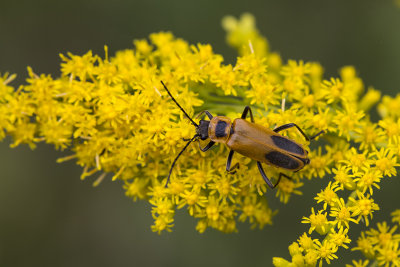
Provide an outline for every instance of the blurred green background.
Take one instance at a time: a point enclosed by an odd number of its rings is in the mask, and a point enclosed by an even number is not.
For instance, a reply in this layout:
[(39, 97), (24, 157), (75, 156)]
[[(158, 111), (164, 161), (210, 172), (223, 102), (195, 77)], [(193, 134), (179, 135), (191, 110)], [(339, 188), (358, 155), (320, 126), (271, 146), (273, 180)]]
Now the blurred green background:
[[(56, 78), (59, 74), (59, 53), (69, 52), (82, 54), (90, 50), (103, 55), (103, 45), (108, 44), (111, 55), (118, 50), (132, 47), (132, 39), (147, 37), (152, 32), (168, 30), (192, 43), (210, 43), (216, 53), (222, 54), (227, 62), (235, 63), (236, 52), (225, 44), (225, 35), (220, 25), (223, 16), (229, 14), (238, 16), (244, 12), (250, 12), (255, 15), (260, 32), (268, 38), (272, 50), (280, 52), (284, 60), (297, 59), (320, 62), (325, 69), (326, 77), (337, 76), (338, 69), (344, 65), (354, 65), (367, 86), (372, 86), (393, 97), (400, 90), (400, 9), (392, 0), (314, 1), (278, 0), (271, 1), (239, 0), (163, 1), (159, 0), (137, 1), (74, 0), (64, 1), (45, 0), (27, 1), (0, 1), (0, 72), (18, 73), (18, 79), (11, 84), (16, 87), (25, 81), (27, 65), (32, 66), (36, 73), (50, 73)], [(10, 140), (6, 139), (0, 145), (0, 266), (246, 266), (272, 266), (272, 255), (289, 258), (287, 247), (308, 227), (300, 222), (302, 216), (308, 216), (315, 202), (313, 198), (329, 179), (306, 182), (304, 197), (293, 197), (289, 205), (282, 205), (273, 196), (272, 191), (268, 195), (272, 207), (280, 210), (274, 221), (274, 226), (259, 230), (250, 230), (247, 223), (240, 225), (239, 233), (225, 234), (212, 230), (200, 235), (194, 230), (196, 222), (182, 210), (178, 211), (173, 232), (159, 235), (150, 231), (152, 221), (149, 203), (133, 201), (125, 196), (120, 182), (103, 181), (100, 187), (93, 189), (91, 179), (80, 181), (81, 168), (71, 162), (56, 164), (55, 159), (69, 153), (56, 152), (51, 146), (41, 144), (33, 152), (26, 146), (9, 149)], [(377, 220), (387, 219), (390, 212), (400, 206), (399, 178), (390, 178), (383, 181), (375, 197), (382, 210), (375, 213)], [(359, 252), (350, 253), (340, 248), (338, 255), (341, 259), (331, 266), (341, 266), (360, 256)], [(352, 227), (351, 239), (355, 240), (359, 230), (366, 227)]]

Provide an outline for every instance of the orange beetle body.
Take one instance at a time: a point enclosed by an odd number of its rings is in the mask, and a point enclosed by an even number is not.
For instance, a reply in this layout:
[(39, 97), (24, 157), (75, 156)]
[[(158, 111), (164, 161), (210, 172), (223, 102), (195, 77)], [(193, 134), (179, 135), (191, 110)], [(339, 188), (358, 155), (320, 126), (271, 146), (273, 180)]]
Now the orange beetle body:
[(224, 131), (218, 131), (224, 134), (224, 136), (217, 137), (215, 136), (218, 129), (216, 127), (221, 121), (228, 122), (229, 118), (220, 116), (216, 116), (211, 119), (208, 131), (209, 137), (212, 141), (226, 144), (232, 150), (242, 155), (263, 163), (280, 167), (292, 171), (298, 171), (310, 162), (307, 156), (308, 152), (302, 147), (302, 145), (271, 130), (260, 125), (238, 118), (231, 123), (227, 123)]
[[(241, 117), (233, 120), (224, 116), (213, 116), (207, 111), (203, 111), (199, 115), (205, 113), (210, 120), (200, 120), (198, 124), (192, 120), (171, 94), (163, 82), (161, 82), (172, 99), (189, 119), (196, 129), (196, 133), (188, 142), (175, 159), (171, 167), (167, 181), (168, 184), (172, 170), (178, 158), (193, 140), (210, 140), (208, 144), (202, 148), (199, 143), (200, 149), (204, 152), (211, 148), (216, 143), (224, 143), (231, 149), (227, 159), (226, 170), (231, 173), (238, 165), (231, 166), (232, 159), (234, 152), (238, 153), (257, 161), (258, 168), (261, 175), (270, 188), (276, 188), (282, 176), (290, 179), (291, 178), (281, 172), (277, 181), (274, 185), (266, 175), (261, 164), (263, 163), (271, 165), (295, 172), (301, 170), (306, 165), (310, 163), (307, 152), (302, 145), (290, 139), (279, 134), (278, 132), (292, 127), (296, 127), (307, 141), (313, 139), (325, 131), (322, 131), (310, 138), (302, 131), (300, 127), (293, 123), (285, 124), (272, 130), (254, 123), (254, 119), (250, 107), (246, 106)], [(251, 122), (245, 120), (249, 112), (250, 114)]]

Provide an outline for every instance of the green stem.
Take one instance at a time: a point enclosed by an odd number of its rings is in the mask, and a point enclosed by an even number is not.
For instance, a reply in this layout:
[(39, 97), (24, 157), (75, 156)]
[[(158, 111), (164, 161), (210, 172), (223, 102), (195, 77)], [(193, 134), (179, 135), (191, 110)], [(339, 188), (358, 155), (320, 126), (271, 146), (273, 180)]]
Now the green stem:
[[(190, 87), (192, 91), (198, 94), (198, 97), (204, 101), (204, 104), (198, 109), (196, 109), (196, 112), (207, 110), (214, 114), (225, 115), (230, 112), (241, 113), (246, 105), (250, 105), (250, 101), (245, 96), (245, 89), (240, 87), (235, 89), (237, 90), (238, 96), (228, 96), (223, 94), (222, 90), (211, 83), (207, 83), (203, 85), (191, 84)], [(263, 109), (264, 107), (257, 105), (252, 104), (252, 108), (256, 108)], [(271, 109), (278, 109), (275, 107), (271, 107)]]

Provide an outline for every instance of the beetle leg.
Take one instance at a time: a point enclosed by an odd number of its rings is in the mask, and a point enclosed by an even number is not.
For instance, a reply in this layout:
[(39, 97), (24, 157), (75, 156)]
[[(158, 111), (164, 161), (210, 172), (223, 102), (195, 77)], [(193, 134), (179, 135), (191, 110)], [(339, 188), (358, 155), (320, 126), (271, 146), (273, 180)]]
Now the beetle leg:
[(261, 162), (257, 161), (257, 165), (261, 175), (266, 183), (267, 183), (270, 188), (273, 189), (278, 185), (282, 177), (283, 176), (287, 178), (287, 179), (291, 179), (292, 178), (283, 173), (279, 173), (279, 176), (277, 181), (275, 185), (273, 185), (270, 179), (266, 176), (265, 172), (262, 167)]
[(254, 119), (251, 108), (248, 106), (246, 106), (242, 114), (241, 119), (246, 119), (247, 115), (247, 114), (250, 110), (250, 114), (251, 122), (255, 123), (254, 122)]
[(202, 152), (204, 152), (210, 149), (215, 143), (214, 141), (210, 141), (204, 148), (202, 148), (200, 142), (199, 143), (199, 147)]
[(260, 162), (258, 161), (257, 160), (257, 165), (260, 173), (264, 180), (271, 189), (274, 189), (279, 182), (279, 178), (278, 181), (274, 186), (272, 183), (266, 175), (264, 171)]
[(230, 152), (228, 156), (226, 167), (226, 171), (229, 173), (233, 174), (236, 173), (235, 169), (238, 168), (239, 168), (239, 163), (237, 163), (231, 167), (231, 164), (234, 152), (233, 150), (230, 150)]
[(307, 141), (310, 141), (310, 139), (302, 130), (299, 126), (294, 123), (287, 123), (289, 124), (285, 124), (278, 127), (273, 130), (274, 132), (278, 132), (292, 127), (296, 127), (304, 137)]
[(313, 140), (314, 139), (321, 134), (325, 133), (324, 129), (323, 131), (322, 129), (321, 131), (314, 135), (315, 136), (310, 137), (310, 140)]
[(305, 138), (308, 142), (309, 141), (314, 139), (321, 134), (326, 133), (324, 132), (326, 131), (322, 130), (318, 133), (311, 137), (309, 137), (303, 132), (299, 126), (294, 123), (287, 123), (289, 124), (285, 124), (278, 127), (273, 130), (274, 132), (278, 132), (292, 127), (296, 127)]
[(205, 110), (203, 111), (201, 111), (198, 115), (197, 114), (195, 118), (197, 119), (199, 117), (204, 113), (207, 115), (210, 120), (213, 118), (213, 117), (209, 111)]
[(230, 174), (235, 174), (236, 173), (236, 169), (239, 169), (240, 167), (239, 163), (235, 163), (237, 164), (234, 164), (228, 172)]
[(289, 176), (283, 173), (280, 173), (279, 175), (279, 179), (278, 180), (282, 179), (281, 178), (281, 176), (283, 176), (288, 179), (291, 180), (292, 180), (292, 177)]

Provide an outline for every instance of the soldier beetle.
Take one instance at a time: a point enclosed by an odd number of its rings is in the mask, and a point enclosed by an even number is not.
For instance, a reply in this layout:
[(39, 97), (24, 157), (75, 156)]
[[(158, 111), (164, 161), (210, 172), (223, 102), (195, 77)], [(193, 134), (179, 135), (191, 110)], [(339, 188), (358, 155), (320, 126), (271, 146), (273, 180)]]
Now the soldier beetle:
[[(283, 176), (289, 179), (291, 178), (281, 172), (275, 185), (273, 184), (266, 174), (261, 164), (263, 163), (285, 169), (291, 171), (296, 172), (304, 168), (311, 161), (308, 157), (308, 151), (304, 149), (302, 145), (286, 137), (279, 134), (280, 131), (296, 127), (308, 142), (325, 132), (321, 131), (310, 138), (305, 134), (299, 126), (294, 123), (285, 124), (272, 130), (254, 123), (254, 120), (251, 108), (247, 105), (242, 114), (241, 118), (237, 118), (232, 121), (230, 118), (223, 116), (213, 116), (206, 110), (202, 111), (199, 115), (206, 114), (209, 120), (205, 120), (201, 119), (198, 124), (192, 119), (174, 98), (164, 83), (160, 81), (171, 98), (195, 127), (196, 133), (186, 144), (174, 160), (171, 166), (166, 184), (167, 187), (175, 163), (191, 142), (199, 140), (210, 140), (206, 146), (202, 147), (199, 142), (199, 149), (204, 152), (210, 149), (216, 143), (225, 143), (230, 149), (226, 165), (226, 171), (233, 172), (240, 165), (236, 164), (231, 167), (232, 158), (235, 152), (239, 153), (256, 161), (260, 173), (264, 180), (271, 189), (275, 188), (279, 183)], [(251, 122), (246, 120), (248, 113), (250, 113)]]

